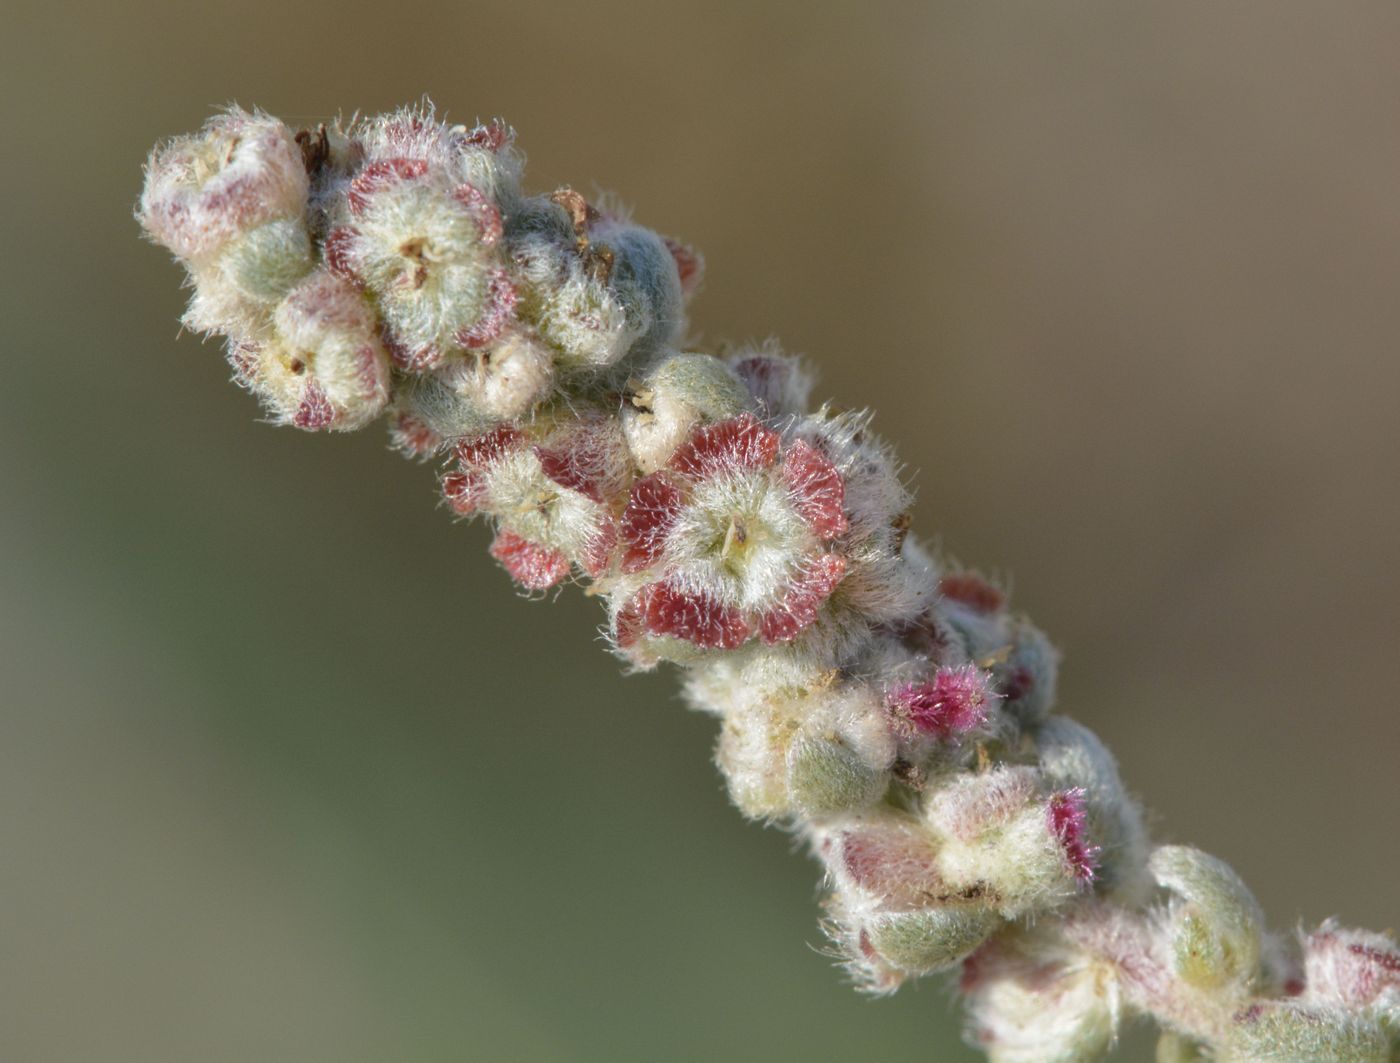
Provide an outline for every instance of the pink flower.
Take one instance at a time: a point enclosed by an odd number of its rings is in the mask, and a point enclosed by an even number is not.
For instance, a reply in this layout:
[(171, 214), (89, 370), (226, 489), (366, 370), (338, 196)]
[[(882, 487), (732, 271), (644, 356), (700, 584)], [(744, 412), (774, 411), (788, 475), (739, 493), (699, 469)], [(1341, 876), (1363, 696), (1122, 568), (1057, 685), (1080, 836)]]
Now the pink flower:
[(847, 530), (844, 479), (826, 455), (805, 440), (783, 443), (780, 435), (747, 414), (698, 428), (662, 470), (635, 481), (619, 525), (622, 573), (643, 577), (615, 618), (615, 635), (624, 649), (649, 636), (677, 638), (703, 648), (733, 649), (756, 635), (768, 645), (792, 640), (809, 626), (846, 573), (848, 563), (837, 542)]
[(518, 583), (529, 589), (544, 589), (564, 581), (575, 563), (594, 578), (608, 570), (617, 540), (614, 500), (624, 492), (629, 471), (624, 444), (615, 421), (583, 418), (534, 439), (508, 424), (458, 442), (456, 449), (458, 468), (441, 479), (443, 495), (457, 513), (468, 516), (481, 512), (493, 518), (499, 531), (490, 551)]
[(518, 297), (496, 250), (503, 236), (502, 214), (494, 200), (473, 184), (460, 181), (451, 168), (430, 156), (373, 158), (350, 181), (339, 206), (339, 224), (326, 235), (324, 246), (326, 266), (374, 294), (384, 318), (389, 349), (399, 367), (419, 372), (438, 367), (453, 353), (486, 347), (512, 322)]
[(201, 260), (215, 254), (235, 237), (277, 218), (300, 218), (306, 208), (308, 180), (301, 153), (290, 129), (278, 120), (234, 108), (209, 120), (200, 133), (171, 140), (153, 152), (147, 166), (147, 180), (137, 217), (153, 238), (187, 261)]

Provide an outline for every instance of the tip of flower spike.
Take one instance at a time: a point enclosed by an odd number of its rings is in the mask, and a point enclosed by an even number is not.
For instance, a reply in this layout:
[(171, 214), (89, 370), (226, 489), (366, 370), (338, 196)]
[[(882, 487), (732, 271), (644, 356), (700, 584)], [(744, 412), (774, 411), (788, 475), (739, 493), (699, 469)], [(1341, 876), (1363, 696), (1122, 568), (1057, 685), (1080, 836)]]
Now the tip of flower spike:
[(1059, 839), (1066, 857), (1079, 881), (1087, 884), (1094, 878), (1099, 850), (1087, 840), (1087, 816), (1085, 804), (1085, 791), (1080, 787), (1055, 793), (1050, 799), (1047, 813), (1051, 831)]

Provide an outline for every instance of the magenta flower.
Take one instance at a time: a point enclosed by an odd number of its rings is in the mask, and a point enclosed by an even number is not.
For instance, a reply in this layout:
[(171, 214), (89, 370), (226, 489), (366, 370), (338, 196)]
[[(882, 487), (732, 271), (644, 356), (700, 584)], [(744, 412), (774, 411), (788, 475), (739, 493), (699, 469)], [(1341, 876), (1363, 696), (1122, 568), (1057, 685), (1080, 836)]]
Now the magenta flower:
[(945, 740), (974, 731), (985, 722), (990, 706), (998, 696), (990, 688), (987, 674), (974, 665), (940, 668), (931, 680), (898, 684), (887, 692), (886, 701), (895, 719), (904, 729)]

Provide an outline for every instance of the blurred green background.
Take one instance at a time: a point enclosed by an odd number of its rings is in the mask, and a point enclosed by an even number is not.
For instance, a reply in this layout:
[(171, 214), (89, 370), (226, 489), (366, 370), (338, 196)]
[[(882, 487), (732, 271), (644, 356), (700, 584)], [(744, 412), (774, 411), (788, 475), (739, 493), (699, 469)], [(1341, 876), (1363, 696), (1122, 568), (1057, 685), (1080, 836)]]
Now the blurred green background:
[(218, 347), (178, 333), (179, 273), (130, 220), (146, 150), (233, 99), (300, 123), (432, 97), (454, 119), (503, 115), (519, 129), (533, 187), (615, 188), (643, 219), (704, 249), (710, 273), (694, 317), (705, 340), (776, 336), (820, 365), (823, 395), (871, 408), (918, 478), (918, 526), (961, 559), (1014, 576), (1015, 597), (1067, 650), (1060, 705), (1105, 736), (1166, 839), (1195, 842), (1230, 859), (1283, 930), (1333, 914), (1380, 929), (1400, 919), (1397, 639), (1400, 634), (1400, 297), (1400, 6), (1383, 2), (687, 4), (415, 3), (12, 3), (3, 29), (0, 302), (8, 348), (0, 453), (0, 669), (0, 1057), (7, 1061), (964, 1060), (956, 1010), (936, 980), (873, 1003), (850, 992), (819, 950), (814, 865), (730, 809), (708, 758), (715, 724), (683, 709), (669, 674), (624, 678), (594, 637), (599, 611), (574, 591), (547, 605), (521, 600), (484, 553), (486, 534), (435, 509), (433, 474), (390, 455), (378, 431), (330, 439), (268, 428), (227, 378)]

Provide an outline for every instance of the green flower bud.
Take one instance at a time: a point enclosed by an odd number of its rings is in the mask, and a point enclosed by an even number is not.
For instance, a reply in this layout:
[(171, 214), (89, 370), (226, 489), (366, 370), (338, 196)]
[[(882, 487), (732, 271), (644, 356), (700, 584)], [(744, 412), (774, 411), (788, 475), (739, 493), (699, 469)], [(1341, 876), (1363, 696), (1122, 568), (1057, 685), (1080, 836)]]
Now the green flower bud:
[(919, 910), (881, 913), (873, 915), (864, 929), (870, 944), (885, 962), (907, 974), (919, 975), (946, 968), (962, 960), (986, 940), (1002, 923), (997, 915), (985, 906), (948, 904)]
[(825, 737), (804, 735), (792, 744), (787, 753), (787, 780), (790, 799), (795, 809), (806, 817), (814, 817), (863, 808), (880, 799), (888, 785), (889, 773), (868, 766), (859, 755), (836, 735)]
[(1258, 978), (1263, 918), (1257, 902), (1228, 865), (1200, 851), (1184, 846), (1161, 846), (1153, 853), (1148, 866), (1155, 880), (1179, 898), (1169, 907), (1163, 929), (1167, 936), (1175, 974), (1188, 984), (1199, 989), (1214, 990), (1232, 984), (1243, 990), (1253, 985)]
[(232, 240), (219, 255), (218, 268), (236, 290), (248, 299), (263, 303), (275, 303), (288, 293), (295, 284), (310, 272), (313, 262), (310, 238), (302, 218), (275, 219)]
[(1365, 1018), (1336, 1008), (1312, 1007), (1290, 1001), (1270, 1001), (1250, 1007), (1236, 1016), (1226, 1036), (1224, 1049), (1219, 1058), (1222, 1063), (1388, 1063), (1392, 1060), (1389, 1039), (1379, 1026)]

